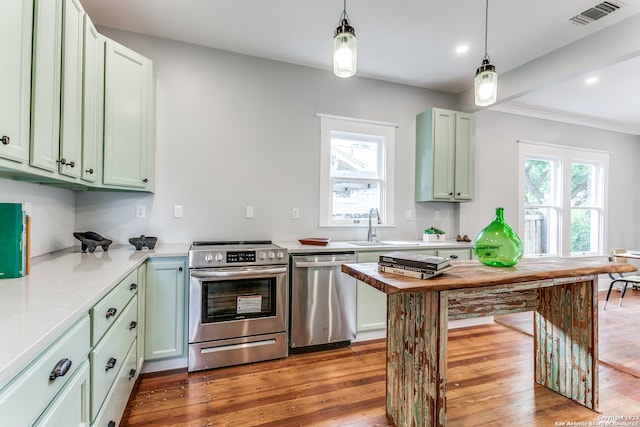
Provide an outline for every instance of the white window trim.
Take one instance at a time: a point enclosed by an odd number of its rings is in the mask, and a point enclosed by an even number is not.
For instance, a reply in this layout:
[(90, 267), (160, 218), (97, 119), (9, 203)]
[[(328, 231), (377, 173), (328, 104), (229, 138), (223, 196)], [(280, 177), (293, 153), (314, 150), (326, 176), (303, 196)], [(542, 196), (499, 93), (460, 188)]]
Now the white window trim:
[(382, 195), (380, 214), (382, 223), (376, 227), (395, 226), (394, 210), (395, 200), (394, 192), (395, 184), (394, 180), (395, 174), (395, 130), (398, 126), (397, 124), (323, 114), (317, 113), (320, 118), (321, 139), (319, 222), (319, 227), (368, 227), (368, 221), (362, 221), (358, 223), (336, 224), (331, 221), (331, 211), (330, 194), (332, 196), (330, 168), (331, 131), (341, 131), (382, 136), (385, 140), (385, 148), (384, 159), (382, 167), (384, 171), (385, 183)]
[[(583, 161), (587, 163), (600, 163), (602, 167), (602, 200), (601, 225), (600, 255), (604, 255), (608, 246), (608, 227), (606, 219), (608, 215), (609, 161), (611, 152), (600, 150), (586, 149), (578, 147), (551, 144), (532, 141), (518, 140), (519, 146), (519, 163), (518, 167), (519, 173), (519, 204), (518, 227), (519, 232), (522, 236), (524, 232), (524, 174), (523, 167), (525, 157), (530, 154), (552, 158), (560, 158), (563, 164), (568, 161), (569, 165), (574, 161)], [(561, 237), (557, 251), (559, 257), (576, 257), (584, 255), (570, 252), (570, 237), (571, 205), (570, 200), (561, 194), (562, 212), (559, 224)], [(563, 167), (561, 174), (562, 188), (570, 188), (566, 181), (570, 179), (570, 168)], [(589, 257), (594, 254), (584, 254)]]

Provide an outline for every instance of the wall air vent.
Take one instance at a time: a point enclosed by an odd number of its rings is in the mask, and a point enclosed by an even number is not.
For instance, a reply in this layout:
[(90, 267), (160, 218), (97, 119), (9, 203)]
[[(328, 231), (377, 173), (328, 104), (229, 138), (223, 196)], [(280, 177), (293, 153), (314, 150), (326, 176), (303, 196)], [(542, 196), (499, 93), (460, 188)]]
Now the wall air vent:
[(625, 3), (613, 1), (605, 1), (594, 6), (569, 19), (575, 24), (580, 25), (586, 25), (590, 23), (600, 19), (606, 16), (622, 7)]

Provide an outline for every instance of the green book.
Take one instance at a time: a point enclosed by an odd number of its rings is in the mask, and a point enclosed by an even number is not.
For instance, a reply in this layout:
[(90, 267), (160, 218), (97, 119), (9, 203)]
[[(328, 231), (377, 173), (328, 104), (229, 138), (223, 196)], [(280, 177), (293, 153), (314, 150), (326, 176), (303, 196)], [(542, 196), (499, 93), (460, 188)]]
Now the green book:
[(23, 261), (23, 220), (24, 216), (21, 203), (0, 203), (0, 279), (7, 278), (16, 278), (24, 276)]

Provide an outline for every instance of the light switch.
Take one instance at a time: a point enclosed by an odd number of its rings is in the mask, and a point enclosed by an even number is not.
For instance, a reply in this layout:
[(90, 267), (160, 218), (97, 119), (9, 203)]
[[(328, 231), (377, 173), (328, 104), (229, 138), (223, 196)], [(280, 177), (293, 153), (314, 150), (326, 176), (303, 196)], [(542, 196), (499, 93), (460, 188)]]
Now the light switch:
[(174, 210), (173, 214), (174, 218), (182, 218), (183, 214), (183, 206), (181, 205), (174, 205)]
[(412, 211), (411, 209), (407, 209), (405, 212), (405, 219), (409, 221), (410, 220), (412, 220)]
[(254, 207), (252, 206), (246, 206), (245, 211), (245, 218), (250, 219), (254, 218)]

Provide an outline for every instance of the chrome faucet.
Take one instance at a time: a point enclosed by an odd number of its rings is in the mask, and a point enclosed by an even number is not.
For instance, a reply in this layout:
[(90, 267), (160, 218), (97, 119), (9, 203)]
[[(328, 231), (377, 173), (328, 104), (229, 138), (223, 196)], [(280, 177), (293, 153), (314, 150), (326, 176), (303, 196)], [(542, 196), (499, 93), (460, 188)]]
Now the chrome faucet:
[(367, 241), (371, 242), (373, 241), (373, 237), (377, 236), (375, 235), (377, 234), (373, 233), (372, 224), (371, 217), (372, 219), (372, 214), (375, 214), (377, 218), (377, 224), (381, 224), (381, 221), (378, 209), (376, 208), (371, 208), (369, 212), (368, 230)]

